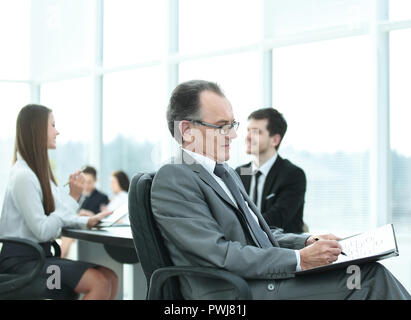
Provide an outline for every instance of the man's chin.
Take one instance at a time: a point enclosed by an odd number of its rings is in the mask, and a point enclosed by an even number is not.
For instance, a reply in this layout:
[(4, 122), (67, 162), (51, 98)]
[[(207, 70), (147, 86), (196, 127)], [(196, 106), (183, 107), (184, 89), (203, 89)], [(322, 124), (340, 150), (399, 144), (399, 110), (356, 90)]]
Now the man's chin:
[(225, 162), (229, 160), (230, 156), (229, 150), (228, 152), (222, 152), (222, 153), (217, 155), (217, 157), (216, 157), (218, 162)]

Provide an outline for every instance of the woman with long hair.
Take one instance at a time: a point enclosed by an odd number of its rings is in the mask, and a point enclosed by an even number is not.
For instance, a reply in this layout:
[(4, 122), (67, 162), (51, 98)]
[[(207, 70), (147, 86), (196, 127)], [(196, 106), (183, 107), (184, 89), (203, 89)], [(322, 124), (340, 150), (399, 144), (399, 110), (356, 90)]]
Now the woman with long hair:
[[(113, 271), (105, 267), (79, 261), (74, 261), (52, 256), (51, 251), (51, 242), (60, 235), (63, 227), (91, 228), (110, 213), (104, 212), (91, 217), (83, 217), (76, 214), (78, 206), (77, 201), (83, 190), (84, 178), (79, 170), (69, 176), (69, 196), (59, 189), (51, 169), (48, 154), (48, 149), (56, 149), (56, 138), (59, 133), (55, 127), (54, 117), (51, 109), (40, 105), (31, 104), (22, 108), (18, 116), (16, 126), (16, 139), (13, 163), (3, 205), (0, 221), (0, 237), (15, 237), (31, 240), (40, 244), (44, 249), (46, 256), (46, 262), (44, 268), (44, 275), (49, 265), (56, 265), (60, 268), (62, 284), (80, 294), (84, 294), (83, 299), (113, 299), (117, 296), (118, 284), (118, 278)], [(30, 258), (24, 248), (14, 244), (11, 248), (5, 242), (0, 255), (0, 270), (14, 272), (25, 272), (31, 268)]]

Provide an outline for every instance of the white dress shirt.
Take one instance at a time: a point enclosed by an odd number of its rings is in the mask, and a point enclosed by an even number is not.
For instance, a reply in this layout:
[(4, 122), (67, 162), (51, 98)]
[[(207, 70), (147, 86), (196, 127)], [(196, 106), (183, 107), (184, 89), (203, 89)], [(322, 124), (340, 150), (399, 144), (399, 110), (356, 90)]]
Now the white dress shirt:
[[(107, 210), (109, 211), (113, 211), (119, 208), (123, 205), (127, 203), (128, 203), (128, 194), (127, 192), (122, 190), (113, 197), (107, 206)], [(129, 217), (128, 213), (127, 215), (123, 217), (120, 221), (120, 223), (129, 224), (130, 224)]]
[(78, 208), (78, 203), (70, 196), (59, 187), (50, 181), (55, 204), (55, 210), (46, 217), (42, 202), (43, 196), (40, 183), (36, 175), (20, 155), (18, 155), (16, 163), (12, 167), (6, 189), (0, 221), (0, 236), (5, 237), (15, 237), (27, 239), (36, 242), (44, 242), (53, 240), (60, 236), (62, 227), (67, 227), (86, 228), (89, 217), (78, 216), (76, 212)]
[[(257, 191), (258, 191), (257, 204), (256, 202), (257, 207), (261, 210), (262, 196), (265, 181), (270, 170), (274, 164), (279, 154), (275, 153), (275, 155), (258, 168), (254, 162), (254, 160), (251, 165), (252, 173), (258, 170), (262, 173), (261, 174), (258, 180)], [(252, 175), (251, 180), (249, 194), (251, 199), (254, 199), (255, 181), (255, 175)]]
[[(238, 209), (238, 206), (233, 196), (228, 188), (222, 179), (214, 174), (214, 170), (217, 162), (207, 157), (197, 153), (184, 149), (182, 149), (186, 152), (200, 164), (204, 167), (217, 182), (227, 194)], [(299, 250), (295, 250), (297, 261), (297, 266), (296, 270), (299, 271), (301, 270), (300, 261), (300, 255)], [(247, 201), (245, 201), (250, 213), (254, 219), (258, 222), (258, 218), (254, 213), (249, 207)], [(274, 164), (275, 158), (273, 162)]]
[(107, 210), (110, 211), (116, 210), (124, 204), (128, 202), (128, 194), (127, 192), (122, 190), (118, 193), (114, 195), (107, 206)]

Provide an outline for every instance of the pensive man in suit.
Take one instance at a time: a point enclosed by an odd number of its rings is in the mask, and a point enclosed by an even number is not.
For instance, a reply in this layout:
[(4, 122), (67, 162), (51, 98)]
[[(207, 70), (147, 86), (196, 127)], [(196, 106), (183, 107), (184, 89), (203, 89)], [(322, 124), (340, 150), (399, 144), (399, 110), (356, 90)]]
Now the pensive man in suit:
[(282, 228), (284, 232), (303, 233), (303, 218), (304, 198), (306, 190), (306, 178), (303, 170), (278, 154), (278, 150), (287, 129), (287, 124), (282, 114), (275, 109), (271, 108), (264, 108), (252, 112), (248, 118), (248, 122), (246, 142), (246, 150), (247, 154), (251, 154), (255, 157), (253, 161), (237, 168), (236, 169), (250, 197), (260, 210), (268, 225)]
[[(410, 298), (409, 294), (387, 269), (377, 263), (369, 263), (361, 266), (361, 290), (348, 289), (346, 270), (330, 271), (315, 275), (295, 277), (295, 271), (328, 264), (336, 260), (341, 252), (337, 237), (331, 234), (318, 236), (318, 242), (313, 236), (283, 233), (280, 229), (270, 229), (258, 209), (248, 196), (236, 172), (225, 163), (229, 159), (231, 140), (237, 137), (236, 130), (239, 124), (235, 120), (231, 104), (216, 84), (201, 80), (193, 80), (179, 84), (172, 93), (167, 112), (168, 127), (172, 135), (182, 146), (173, 160), (161, 167), (154, 177), (151, 190), (151, 201), (153, 214), (173, 263), (178, 266), (205, 266), (224, 269), (243, 277), (248, 283), (254, 299), (295, 299), (299, 298), (334, 299), (403, 299)], [(205, 278), (184, 276), (180, 278), (180, 288), (185, 299), (230, 299), (234, 297), (234, 290), (229, 284)]]

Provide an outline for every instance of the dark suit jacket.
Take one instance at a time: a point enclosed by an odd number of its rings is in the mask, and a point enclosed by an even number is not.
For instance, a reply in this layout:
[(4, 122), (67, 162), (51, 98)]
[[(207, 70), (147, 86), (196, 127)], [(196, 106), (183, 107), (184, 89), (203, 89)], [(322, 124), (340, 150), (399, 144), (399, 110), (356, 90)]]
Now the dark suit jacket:
[[(263, 188), (263, 192), (261, 204), (261, 212), (267, 223), (271, 227), (278, 227), (284, 229), (284, 232), (299, 233), (303, 233), (303, 216), (304, 198), (306, 190), (306, 178), (303, 170), (293, 164), (289, 160), (281, 158), (279, 154), (268, 174)], [(240, 169), (250, 167), (252, 163), (248, 163), (235, 169), (240, 176), (246, 190), (250, 194), (251, 175), (240, 175)]]
[(101, 192), (96, 189), (94, 189), (90, 196), (85, 199), (80, 208), (80, 209), (84, 209), (89, 210), (95, 213), (96, 214), (100, 212), (100, 208), (102, 204), (107, 205), (109, 202), (107, 195)]

